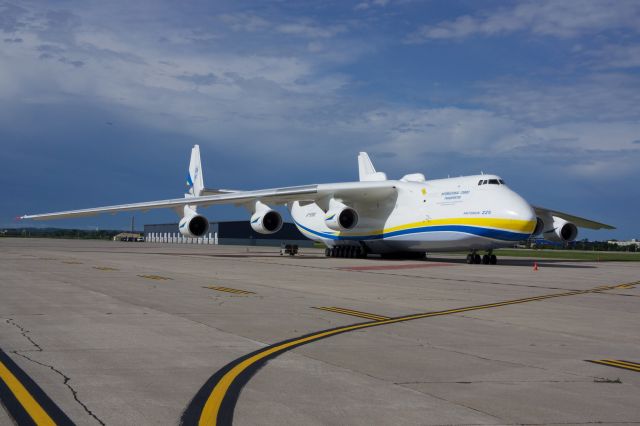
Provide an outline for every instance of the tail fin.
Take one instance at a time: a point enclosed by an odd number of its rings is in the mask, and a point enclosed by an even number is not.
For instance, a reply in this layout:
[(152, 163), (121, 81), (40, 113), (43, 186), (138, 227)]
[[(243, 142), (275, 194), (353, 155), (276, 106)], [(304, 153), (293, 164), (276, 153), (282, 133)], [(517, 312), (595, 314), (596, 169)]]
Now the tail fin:
[(194, 196), (201, 196), (204, 189), (203, 176), (200, 155), (199, 145), (194, 145), (191, 152), (191, 156), (187, 178), (187, 184), (190, 188), (189, 193)]
[(367, 153), (365, 152), (360, 152), (358, 157), (359, 173), (359, 181), (383, 181), (387, 180), (386, 174), (382, 172), (376, 172), (376, 171)]

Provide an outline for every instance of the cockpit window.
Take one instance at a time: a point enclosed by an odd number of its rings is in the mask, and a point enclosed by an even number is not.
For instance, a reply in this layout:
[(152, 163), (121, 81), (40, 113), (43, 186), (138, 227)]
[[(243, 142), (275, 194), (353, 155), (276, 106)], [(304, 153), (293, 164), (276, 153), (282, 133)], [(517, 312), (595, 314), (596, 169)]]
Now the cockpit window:
[(498, 185), (505, 185), (505, 184), (504, 180), (500, 179), (491, 179), (487, 180), (481, 180), (478, 182), (478, 186), (489, 184)]

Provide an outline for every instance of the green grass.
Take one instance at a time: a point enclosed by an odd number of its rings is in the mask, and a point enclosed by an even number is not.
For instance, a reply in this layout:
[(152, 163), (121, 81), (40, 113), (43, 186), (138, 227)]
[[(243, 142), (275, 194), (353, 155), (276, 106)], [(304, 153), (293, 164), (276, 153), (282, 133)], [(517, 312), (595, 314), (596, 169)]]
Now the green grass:
[(640, 261), (640, 253), (592, 251), (568, 250), (552, 250), (516, 249), (500, 249), (495, 251), (496, 255), (501, 256), (526, 257), (545, 259), (568, 259), (577, 260), (600, 261)]

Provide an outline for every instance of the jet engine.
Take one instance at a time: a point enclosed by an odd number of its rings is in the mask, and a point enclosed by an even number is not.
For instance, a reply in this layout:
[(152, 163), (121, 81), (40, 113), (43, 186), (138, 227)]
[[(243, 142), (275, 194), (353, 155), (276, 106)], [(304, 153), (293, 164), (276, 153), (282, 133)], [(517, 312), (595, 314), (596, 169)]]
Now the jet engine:
[(185, 216), (180, 220), (179, 225), (179, 231), (183, 236), (191, 238), (198, 238), (204, 236), (207, 232), (209, 228), (209, 221), (203, 216), (193, 212), (193, 214)]
[(576, 225), (561, 218), (553, 216), (550, 226), (545, 223), (546, 232), (544, 231), (543, 235), (546, 240), (557, 242), (568, 242), (573, 241), (577, 238), (578, 230)]
[(271, 234), (279, 231), (283, 225), (282, 215), (268, 206), (260, 202), (256, 202), (255, 211), (251, 217), (250, 224), (253, 230), (261, 234)]
[(337, 231), (341, 231), (353, 229), (358, 224), (358, 214), (355, 210), (335, 200), (331, 200), (330, 207), (325, 216), (325, 223), (328, 228)]

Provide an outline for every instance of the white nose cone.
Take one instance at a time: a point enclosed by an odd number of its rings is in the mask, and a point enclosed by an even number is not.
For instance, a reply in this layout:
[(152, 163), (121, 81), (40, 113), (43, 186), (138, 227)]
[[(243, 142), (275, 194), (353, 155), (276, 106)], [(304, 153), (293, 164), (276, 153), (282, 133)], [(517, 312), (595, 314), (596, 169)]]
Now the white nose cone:
[(505, 194), (502, 203), (502, 211), (503, 217), (507, 219), (511, 222), (510, 226), (511, 230), (520, 233), (530, 235), (533, 233), (536, 225), (536, 215), (534, 210), (531, 205), (518, 194), (510, 190), (504, 192)]

